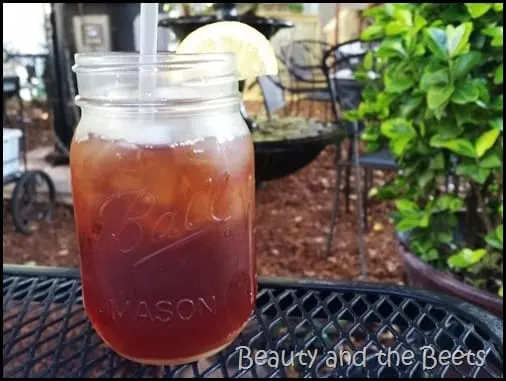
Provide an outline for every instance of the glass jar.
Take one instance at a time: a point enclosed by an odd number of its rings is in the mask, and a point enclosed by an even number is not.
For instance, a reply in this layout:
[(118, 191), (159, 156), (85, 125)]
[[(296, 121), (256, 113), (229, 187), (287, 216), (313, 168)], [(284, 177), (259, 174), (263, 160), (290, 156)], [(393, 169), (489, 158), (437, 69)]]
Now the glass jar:
[(253, 239), (253, 223), (255, 209), (254, 154), (250, 133), (240, 113), (240, 98), (233, 54), (187, 55), (161, 54), (141, 60), (136, 53), (93, 53), (76, 55), (75, 70), (79, 92), (76, 101), (83, 113), (75, 131), (70, 152), (71, 181), (79, 247), (84, 305), (93, 326), (106, 343), (125, 358), (141, 363), (169, 365), (195, 361), (209, 356), (230, 344), (246, 324), (252, 311), (256, 296), (256, 275)]

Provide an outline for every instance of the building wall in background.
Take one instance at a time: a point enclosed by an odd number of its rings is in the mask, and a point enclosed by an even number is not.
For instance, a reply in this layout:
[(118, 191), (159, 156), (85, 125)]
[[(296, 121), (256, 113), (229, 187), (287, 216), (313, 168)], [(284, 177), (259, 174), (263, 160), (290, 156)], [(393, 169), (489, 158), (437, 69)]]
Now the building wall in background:
[[(321, 25), (324, 26), (335, 17), (336, 11), (336, 3), (316, 3), (318, 6), (318, 13), (320, 17)], [(345, 8), (362, 9), (366, 7), (368, 3), (340, 3), (341, 8)]]

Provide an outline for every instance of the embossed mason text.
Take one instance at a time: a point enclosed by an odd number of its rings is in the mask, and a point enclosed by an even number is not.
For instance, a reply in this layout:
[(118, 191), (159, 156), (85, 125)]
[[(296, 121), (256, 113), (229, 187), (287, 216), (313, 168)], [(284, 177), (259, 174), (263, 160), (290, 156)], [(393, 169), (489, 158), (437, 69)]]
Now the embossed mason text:
[(177, 320), (185, 321), (196, 318), (203, 318), (216, 313), (216, 299), (214, 295), (209, 297), (200, 297), (192, 299), (188, 298), (184, 298), (177, 300), (140, 301), (126, 300), (121, 301), (110, 299), (108, 303), (108, 311), (113, 321), (124, 319), (143, 320), (152, 322), (167, 323)]

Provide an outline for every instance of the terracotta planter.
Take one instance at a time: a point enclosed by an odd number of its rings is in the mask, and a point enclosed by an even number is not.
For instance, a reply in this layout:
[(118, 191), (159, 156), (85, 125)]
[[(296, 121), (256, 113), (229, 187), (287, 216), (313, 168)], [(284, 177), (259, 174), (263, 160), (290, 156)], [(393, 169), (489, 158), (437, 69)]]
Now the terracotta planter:
[(426, 289), (456, 297), (478, 306), (499, 317), (503, 317), (503, 299), (489, 292), (478, 289), (466, 283), (460, 281), (450, 274), (444, 273), (436, 269), (425, 262), (411, 252), (407, 244), (407, 238), (399, 234), (396, 235), (399, 254), (403, 262), (407, 277), (408, 286)]

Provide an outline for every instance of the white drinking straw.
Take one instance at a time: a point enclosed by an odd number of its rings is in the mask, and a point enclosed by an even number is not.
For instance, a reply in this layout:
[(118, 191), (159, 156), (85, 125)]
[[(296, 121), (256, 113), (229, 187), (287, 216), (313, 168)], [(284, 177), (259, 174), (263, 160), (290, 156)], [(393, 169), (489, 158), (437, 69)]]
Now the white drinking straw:
[(148, 98), (152, 96), (156, 87), (155, 67), (153, 66), (147, 68), (142, 66), (145, 64), (152, 64), (156, 63), (157, 43), (158, 15), (158, 3), (141, 3), (140, 20), (140, 60), (139, 83), (139, 94), (140, 98)]

